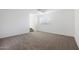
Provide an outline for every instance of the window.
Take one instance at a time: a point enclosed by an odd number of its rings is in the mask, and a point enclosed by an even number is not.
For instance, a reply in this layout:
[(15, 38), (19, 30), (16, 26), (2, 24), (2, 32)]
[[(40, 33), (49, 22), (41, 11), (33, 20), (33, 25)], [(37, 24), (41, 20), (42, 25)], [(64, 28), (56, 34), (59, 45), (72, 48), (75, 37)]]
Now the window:
[(44, 25), (48, 24), (48, 19), (49, 21), (48, 16), (44, 15), (40, 15), (39, 18), (40, 24), (46, 24)]

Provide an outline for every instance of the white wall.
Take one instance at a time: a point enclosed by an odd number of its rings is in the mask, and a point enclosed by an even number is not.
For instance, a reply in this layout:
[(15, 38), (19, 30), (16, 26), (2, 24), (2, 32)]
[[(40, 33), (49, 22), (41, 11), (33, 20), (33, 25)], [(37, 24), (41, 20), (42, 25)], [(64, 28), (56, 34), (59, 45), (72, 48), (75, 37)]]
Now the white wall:
[(31, 28), (35, 31), (37, 31), (37, 23), (38, 23), (36, 14), (32, 13), (30, 13), (29, 16), (30, 24), (30, 28)]
[(46, 32), (59, 34), (71, 36), (74, 36), (74, 10), (55, 10), (57, 11), (53, 10), (55, 11), (52, 10), (52, 12), (48, 14), (44, 14), (49, 16), (49, 20), (50, 20), (49, 24), (45, 25), (44, 24), (40, 24), (39, 23), (38, 28), (39, 26), (38, 31), (42, 31)]
[(11, 36), (25, 33), (29, 32), (29, 18), (28, 11), (27, 10), (17, 9), (12, 10), (14, 9), (8, 9), (10, 10), (6, 9), (2, 10), (4, 9), (0, 10), (0, 38)]
[(75, 38), (78, 46), (79, 48), (79, 9), (77, 10), (75, 10)]

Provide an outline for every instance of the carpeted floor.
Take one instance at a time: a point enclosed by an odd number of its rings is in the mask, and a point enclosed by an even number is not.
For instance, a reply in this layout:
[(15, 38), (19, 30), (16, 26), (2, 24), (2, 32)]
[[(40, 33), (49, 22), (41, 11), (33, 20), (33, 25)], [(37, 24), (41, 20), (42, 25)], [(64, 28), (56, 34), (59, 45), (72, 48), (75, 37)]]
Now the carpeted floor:
[(5, 38), (0, 39), (0, 50), (77, 50), (78, 48), (76, 44), (75, 39), (72, 37), (65, 36), (63, 35), (53, 34), (42, 32), (31, 32), (31, 33), (19, 35)]

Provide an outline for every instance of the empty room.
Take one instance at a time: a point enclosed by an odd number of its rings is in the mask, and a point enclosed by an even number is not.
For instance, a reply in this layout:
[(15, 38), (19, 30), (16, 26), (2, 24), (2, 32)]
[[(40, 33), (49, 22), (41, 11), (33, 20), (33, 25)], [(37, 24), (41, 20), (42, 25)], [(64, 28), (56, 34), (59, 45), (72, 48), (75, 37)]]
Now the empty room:
[(79, 48), (79, 38), (78, 29), (79, 31), (78, 25), (79, 19), (78, 21), (79, 17), (79, 10), (77, 9), (78, 10), (72, 9), (0, 9), (0, 50), (78, 50)]

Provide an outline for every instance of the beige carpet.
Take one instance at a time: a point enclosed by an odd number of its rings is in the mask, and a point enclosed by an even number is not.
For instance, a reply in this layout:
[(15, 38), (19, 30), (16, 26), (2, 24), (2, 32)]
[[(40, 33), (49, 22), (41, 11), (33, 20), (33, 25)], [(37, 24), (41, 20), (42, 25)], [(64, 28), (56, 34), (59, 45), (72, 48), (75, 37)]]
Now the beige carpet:
[(78, 48), (76, 44), (75, 39), (72, 37), (65, 36), (56, 34), (52, 34), (43, 32), (31, 32), (31, 33), (19, 35), (11, 37), (7, 37), (7, 38), (0, 39), (0, 49), (3, 50), (77, 50)]

